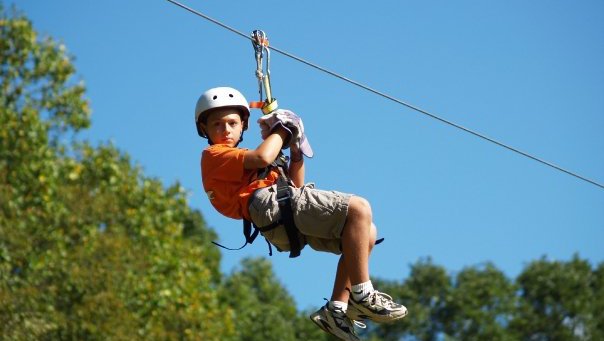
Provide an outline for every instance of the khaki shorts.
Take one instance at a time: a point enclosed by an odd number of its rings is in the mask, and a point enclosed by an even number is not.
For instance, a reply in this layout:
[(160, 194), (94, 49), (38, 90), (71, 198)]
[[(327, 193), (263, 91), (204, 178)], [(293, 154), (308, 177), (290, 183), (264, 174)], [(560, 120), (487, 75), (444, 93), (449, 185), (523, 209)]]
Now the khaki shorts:
[[(292, 191), (292, 208), (295, 224), (299, 231), (300, 244), (302, 248), (307, 244), (315, 250), (341, 254), (341, 235), (347, 216), (349, 200), (352, 195), (334, 191), (327, 191), (315, 189), (312, 183), (299, 188), (290, 187)], [(279, 220), (281, 216), (276, 196), (276, 185), (256, 190), (250, 200), (249, 210), (253, 223), (259, 227), (265, 227)], [(290, 251), (290, 246), (284, 226), (280, 225), (276, 228), (261, 234), (280, 251)]]

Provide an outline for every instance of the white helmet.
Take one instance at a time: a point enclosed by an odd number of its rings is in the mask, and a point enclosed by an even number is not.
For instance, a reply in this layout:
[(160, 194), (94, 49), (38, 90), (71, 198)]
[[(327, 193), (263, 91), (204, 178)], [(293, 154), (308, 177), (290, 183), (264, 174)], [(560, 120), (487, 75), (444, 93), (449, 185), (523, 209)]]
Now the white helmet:
[(248, 103), (244, 96), (236, 89), (229, 87), (217, 87), (205, 91), (198, 99), (195, 110), (195, 120), (198, 132), (201, 137), (207, 138), (207, 135), (199, 123), (206, 121), (208, 111), (215, 108), (226, 107), (233, 107), (239, 109), (243, 125), (243, 131), (247, 130), (248, 126), (248, 119), (250, 115), (250, 111)]

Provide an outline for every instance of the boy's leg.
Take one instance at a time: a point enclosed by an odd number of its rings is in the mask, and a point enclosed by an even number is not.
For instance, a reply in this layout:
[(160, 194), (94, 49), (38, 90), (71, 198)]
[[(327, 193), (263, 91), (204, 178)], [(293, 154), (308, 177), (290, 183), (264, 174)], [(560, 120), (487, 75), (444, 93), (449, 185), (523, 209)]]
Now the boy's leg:
[(333, 290), (331, 298), (332, 301), (348, 302), (349, 293), (345, 288), (350, 288), (351, 284), (350, 279), (348, 273), (344, 264), (343, 254), (339, 259)]
[[(349, 291), (346, 289), (350, 289), (352, 285), (348, 271), (344, 259), (345, 255), (341, 255), (339, 260), (337, 268), (336, 276), (332, 293), (331, 300), (334, 301), (348, 302), (349, 296)], [(375, 243), (377, 233), (375, 225), (371, 223), (370, 239), (370, 243), (368, 252), (369, 256), (371, 252)]]
[(344, 265), (348, 273), (351, 284), (357, 284), (366, 282), (370, 280), (369, 275), (368, 261), (371, 248), (375, 242), (375, 228), (372, 223), (372, 218), (371, 207), (365, 199), (354, 196), (350, 198), (348, 210), (347, 219), (342, 232), (342, 249)]
[[(352, 197), (349, 204), (347, 219), (343, 232), (342, 241), (343, 254), (339, 258), (334, 286), (330, 302), (311, 315), (311, 320), (324, 330), (343, 340), (355, 341), (359, 340), (354, 330), (353, 323), (351, 319), (346, 313), (346, 307), (339, 309), (336, 305), (348, 305), (351, 285), (350, 273), (347, 268), (350, 266), (365, 267), (364, 273), (367, 279), (357, 275), (364, 282), (369, 280), (368, 263), (368, 258), (376, 238), (376, 229), (371, 220), (370, 207), (364, 199), (356, 197)], [(349, 224), (354, 226), (347, 230), (355, 233), (349, 233), (344, 242), (344, 235)], [(355, 320), (359, 321), (363, 316), (357, 314)], [(368, 223), (369, 228), (359, 225)], [(352, 261), (348, 262), (346, 257), (351, 257)], [(364, 249), (359, 256), (359, 249)], [(364, 328), (364, 324), (358, 324)]]
[[(387, 322), (402, 318), (407, 315), (407, 309), (403, 306), (394, 302), (390, 296), (373, 289), (369, 277), (368, 261), (371, 250), (375, 243), (376, 233), (375, 227), (372, 222), (371, 208), (365, 199), (357, 197), (351, 197), (349, 204), (347, 219), (342, 234), (342, 256), (339, 264), (334, 287), (333, 297), (342, 298), (344, 294), (339, 292), (343, 285), (350, 283), (351, 293), (349, 300), (349, 315), (352, 319), (367, 318), (376, 322)], [(342, 278), (348, 276), (349, 282)]]

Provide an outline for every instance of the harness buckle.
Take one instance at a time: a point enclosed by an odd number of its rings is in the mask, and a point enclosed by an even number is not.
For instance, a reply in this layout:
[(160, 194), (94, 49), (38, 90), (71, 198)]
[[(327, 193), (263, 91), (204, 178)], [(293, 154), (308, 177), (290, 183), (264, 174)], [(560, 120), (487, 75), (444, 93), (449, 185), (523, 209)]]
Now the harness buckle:
[(277, 190), (276, 201), (280, 203), (287, 200), (291, 199), (291, 191), (289, 187), (290, 186), (282, 186), (278, 185), (277, 188)]

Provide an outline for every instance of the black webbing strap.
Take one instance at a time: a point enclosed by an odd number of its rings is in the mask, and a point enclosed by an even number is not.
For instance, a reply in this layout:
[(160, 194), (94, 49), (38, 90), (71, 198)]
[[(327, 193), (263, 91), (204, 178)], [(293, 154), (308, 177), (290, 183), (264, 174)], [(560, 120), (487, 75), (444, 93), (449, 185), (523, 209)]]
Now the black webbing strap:
[(257, 179), (266, 179), (271, 170), (278, 168), (281, 168), (286, 169), (289, 160), (290, 159), (286, 156), (281, 152), (280, 152), (275, 160), (268, 166), (264, 168), (258, 170), (257, 175)]
[(282, 224), (284, 226), (290, 247), (290, 258), (294, 258), (300, 255), (301, 247), (298, 235), (298, 230), (294, 222), (291, 199), (290, 179), (287, 174), (288, 156), (287, 158), (281, 151), (273, 163), (268, 167), (258, 172), (258, 178), (266, 178), (272, 169), (277, 169), (279, 172), (279, 177), (277, 181), (277, 200), (282, 218), (278, 221), (266, 227), (257, 228), (264, 232), (274, 228)]
[(252, 244), (258, 235), (260, 231), (254, 224), (254, 230), (252, 233), (252, 222), (249, 221), (244, 219), (243, 222), (243, 233), (245, 238), (245, 242), (244, 243), (241, 247), (237, 248), (230, 248), (222, 245), (214, 241), (212, 241), (213, 244), (227, 250), (235, 251), (236, 250), (240, 250), (244, 248), (247, 244)]
[(290, 248), (289, 258), (294, 258), (300, 256), (301, 248), (300, 241), (298, 235), (298, 230), (295, 225), (291, 201), (291, 190), (286, 176), (281, 167), (278, 167), (281, 174), (277, 182), (277, 197), (276, 199), (278, 203), (281, 215), (281, 219), (287, 235)]
[(252, 223), (244, 218), (243, 222), (243, 226), (244, 234), (246, 241), (247, 244), (252, 244), (253, 242), (256, 238), (258, 236), (259, 230), (255, 228), (252, 234)]
[[(237, 248), (230, 248), (222, 245), (214, 241), (212, 241), (213, 244), (224, 249), (234, 251), (243, 249), (246, 246), (253, 243), (257, 237), (260, 232), (264, 232), (269, 231), (281, 225), (283, 221), (279, 220), (267, 226), (263, 227), (257, 227), (253, 222), (243, 219), (243, 233), (245, 238), (245, 242), (241, 247)], [(265, 239), (268, 245), (269, 251), (269, 256), (272, 256), (272, 246), (266, 237)], [(252, 233), (252, 227), (253, 226), (254, 230)]]

